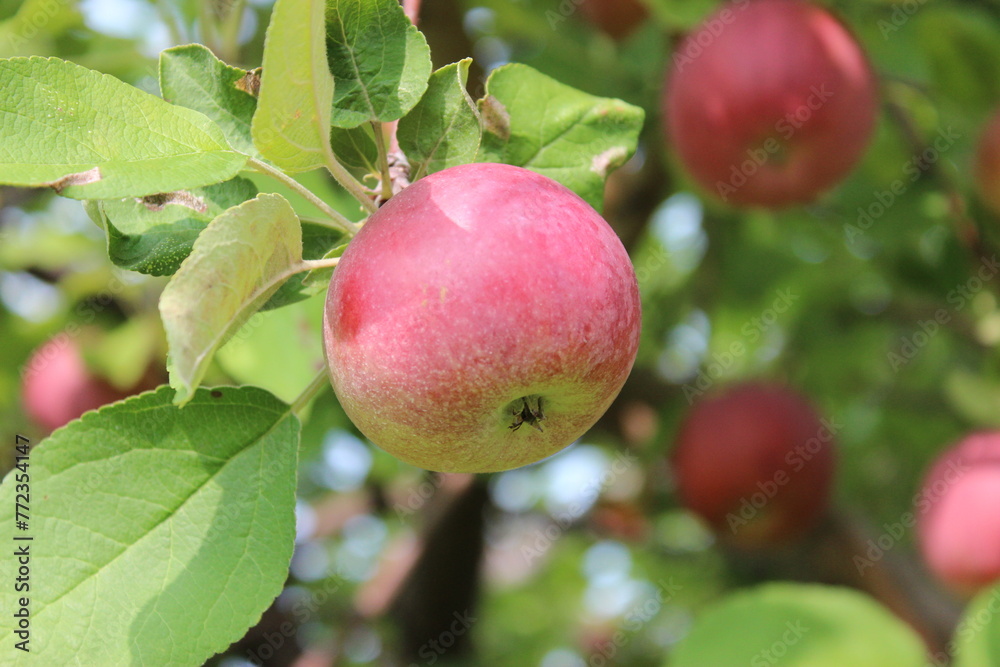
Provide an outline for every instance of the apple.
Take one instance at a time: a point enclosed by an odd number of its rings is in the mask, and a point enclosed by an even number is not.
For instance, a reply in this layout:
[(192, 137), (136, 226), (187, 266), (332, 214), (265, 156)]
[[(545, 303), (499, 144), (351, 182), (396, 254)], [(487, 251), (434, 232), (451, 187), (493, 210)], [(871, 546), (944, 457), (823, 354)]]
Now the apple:
[(995, 214), (1000, 214), (1000, 110), (998, 110), (986, 124), (980, 137), (974, 163), (974, 181), (981, 199)]
[(916, 502), (918, 542), (925, 561), (932, 572), (951, 589), (962, 595), (971, 595), (993, 583), (1000, 581), (1000, 431), (972, 433), (941, 455), (930, 468)]
[(672, 459), (679, 498), (686, 507), (702, 517), (726, 541), (745, 547), (758, 547), (790, 540), (802, 535), (814, 526), (827, 508), (835, 470), (834, 425), (820, 418), (804, 397), (782, 386), (748, 382), (698, 402), (685, 417), (678, 433)]
[(158, 386), (161, 374), (155, 372), (151, 369), (136, 386), (127, 390), (120, 389), (94, 374), (87, 368), (77, 342), (68, 336), (59, 336), (49, 341), (34, 351), (25, 367), (22, 382), (22, 402), (27, 415), (36, 423), (47, 431), (52, 431), (79, 417), (86, 412)]
[(637, 27), (647, 19), (648, 11), (645, 6), (637, 0), (583, 0), (579, 7), (588, 21), (616, 40), (622, 40), (629, 36)]
[(845, 177), (859, 161), (869, 143), (878, 111), (877, 83), (863, 50), (844, 26), (825, 9), (799, 0), (738, 0), (722, 7), (682, 41), (674, 54), (662, 98), (664, 126), (682, 164), (699, 185), (730, 204), (777, 208), (811, 201)]
[(402, 460), (425, 469), (447, 472), (485, 472), (506, 470), (533, 463), (563, 449), (586, 432), (611, 404), (628, 376), (638, 350), (640, 307), (635, 273), (624, 247), (606, 222), (580, 197), (551, 179), (520, 167), (482, 163), (451, 167), (413, 183), (372, 215), (345, 251), (329, 287), (324, 320), (325, 347), (333, 387), (348, 416), (372, 442)]

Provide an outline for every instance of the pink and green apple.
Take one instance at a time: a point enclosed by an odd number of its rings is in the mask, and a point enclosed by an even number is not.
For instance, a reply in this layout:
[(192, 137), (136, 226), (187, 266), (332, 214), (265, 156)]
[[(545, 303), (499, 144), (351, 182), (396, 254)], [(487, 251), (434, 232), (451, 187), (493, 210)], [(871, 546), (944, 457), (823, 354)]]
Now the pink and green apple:
[(929, 568), (940, 580), (957, 593), (970, 596), (991, 584), (1000, 582), (1000, 431), (973, 433), (939, 456), (928, 472), (917, 502), (919, 547)]
[(151, 369), (136, 386), (126, 390), (117, 388), (87, 368), (78, 343), (66, 335), (53, 338), (33, 352), (25, 367), (22, 382), (22, 403), (27, 414), (34, 422), (47, 431), (52, 431), (79, 417), (86, 412), (123, 399), (131, 395), (154, 388), (160, 384), (161, 374)]
[(348, 416), (371, 441), (402, 460), (427, 469), (452, 472), (502, 471), (533, 463), (560, 451), (584, 434), (609, 407), (628, 376), (638, 350), (640, 307), (635, 273), (621, 242), (600, 215), (576, 194), (545, 176), (510, 165), (484, 163), (452, 167), (415, 182), (373, 214), (346, 250), (331, 280), (325, 312), (325, 346), (333, 387)]

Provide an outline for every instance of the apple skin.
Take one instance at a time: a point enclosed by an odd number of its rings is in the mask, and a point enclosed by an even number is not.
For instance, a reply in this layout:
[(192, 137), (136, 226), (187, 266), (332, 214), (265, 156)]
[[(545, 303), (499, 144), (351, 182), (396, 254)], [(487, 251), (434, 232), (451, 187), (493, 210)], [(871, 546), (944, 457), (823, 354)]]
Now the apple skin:
[[(493, 472), (534, 463), (561, 450), (583, 435), (609, 407), (627, 378), (638, 350), (640, 307), (635, 273), (624, 247), (606, 222), (581, 198), (553, 180), (520, 167), (485, 163), (452, 167), (414, 182), (372, 215), (348, 247), (334, 273), (328, 293), (324, 324), (325, 347), (333, 388), (350, 419), (372, 442), (405, 462), (431, 470), (449, 472)], [(525, 421), (524, 396), (534, 408), (541, 397), (541, 431)]]
[(756, 548), (789, 541), (801, 536), (814, 526), (828, 506), (836, 465), (833, 433), (803, 397), (781, 386), (748, 382), (698, 402), (685, 417), (678, 433), (672, 459), (679, 496), (684, 505), (705, 519), (724, 541), (746, 548)]
[(624, 40), (642, 23), (648, 18), (648, 9), (637, 0), (583, 0), (580, 6), (583, 15), (589, 22), (603, 31), (617, 41)]
[(974, 181), (980, 197), (987, 207), (996, 214), (1000, 215), (1000, 110), (998, 110), (986, 124), (981, 134), (974, 161)]
[(799, 0), (741, 0), (725, 5), (682, 41), (674, 55), (661, 102), (665, 128), (685, 168), (702, 187), (730, 204), (778, 208), (811, 201), (845, 177), (860, 160), (869, 143), (878, 112), (877, 82), (863, 51), (845, 27), (826, 10)]
[(963, 596), (971, 596), (991, 584), (1000, 582), (1000, 431), (973, 433), (939, 456), (928, 472), (916, 505), (918, 542), (925, 561), (932, 572), (950, 589)]
[(154, 388), (160, 384), (161, 374), (150, 369), (139, 384), (129, 390), (118, 389), (105, 380), (92, 374), (87, 368), (77, 343), (66, 335), (51, 339), (33, 352), (26, 366), (22, 382), (22, 402), (29, 417), (42, 428), (50, 432), (76, 419), (86, 412), (123, 399), (131, 395)]

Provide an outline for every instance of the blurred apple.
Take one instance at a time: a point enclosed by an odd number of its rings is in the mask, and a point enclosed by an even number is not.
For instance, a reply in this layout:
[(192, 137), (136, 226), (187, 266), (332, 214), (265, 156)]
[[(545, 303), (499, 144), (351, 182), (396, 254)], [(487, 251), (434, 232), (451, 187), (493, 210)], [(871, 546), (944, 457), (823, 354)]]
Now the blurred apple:
[(703, 188), (731, 204), (776, 207), (809, 202), (844, 178), (856, 165), (867, 148), (878, 112), (877, 83), (864, 52), (846, 28), (824, 8), (797, 0), (740, 0), (724, 5), (681, 42), (674, 54), (662, 100), (663, 123), (683, 165)]
[(615, 39), (620, 41), (629, 36), (648, 16), (648, 9), (638, 0), (583, 0), (579, 7), (588, 21)]
[(22, 381), (22, 399), (25, 411), (32, 420), (47, 431), (52, 431), (76, 419), (86, 412), (120, 400), (134, 394), (154, 388), (160, 384), (162, 374), (151, 369), (135, 387), (125, 390), (114, 387), (106, 380), (95, 375), (87, 368), (77, 342), (68, 336), (59, 336), (45, 343), (34, 352), (26, 365)]
[(939, 457), (931, 467), (916, 502), (917, 523), (920, 547), (927, 565), (940, 580), (957, 593), (970, 596), (1000, 579), (1000, 430), (969, 435)]
[(994, 213), (1000, 215), (1000, 110), (998, 110), (986, 124), (981, 134), (974, 162), (974, 181), (981, 199)]
[(820, 418), (803, 397), (781, 386), (751, 383), (738, 386), (696, 404), (681, 424), (672, 458), (679, 496), (684, 505), (701, 516), (725, 540), (746, 547), (758, 547), (799, 537), (814, 526), (827, 507), (835, 470), (834, 436), (837, 426)]

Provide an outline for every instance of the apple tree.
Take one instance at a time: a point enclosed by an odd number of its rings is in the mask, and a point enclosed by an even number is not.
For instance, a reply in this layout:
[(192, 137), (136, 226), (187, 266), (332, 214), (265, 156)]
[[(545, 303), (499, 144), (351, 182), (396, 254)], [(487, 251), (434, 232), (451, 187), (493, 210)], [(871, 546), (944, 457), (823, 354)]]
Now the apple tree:
[(986, 667), (1000, 664), (1000, 313), (997, 248), (1000, 184), (1000, 12), (970, 3), (786, 0), (13, 0), (0, 7), (0, 371), (0, 663), (15, 665), (393, 665)]

